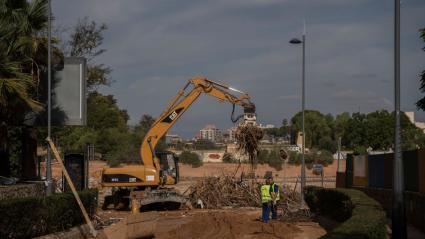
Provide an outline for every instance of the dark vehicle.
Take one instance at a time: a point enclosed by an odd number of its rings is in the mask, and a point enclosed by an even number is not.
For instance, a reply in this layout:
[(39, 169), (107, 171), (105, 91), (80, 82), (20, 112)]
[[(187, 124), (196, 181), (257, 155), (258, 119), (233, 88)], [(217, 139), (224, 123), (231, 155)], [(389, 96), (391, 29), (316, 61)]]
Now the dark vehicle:
[(318, 175), (322, 175), (323, 171), (323, 165), (321, 164), (313, 164), (312, 166), (312, 170), (313, 174)]

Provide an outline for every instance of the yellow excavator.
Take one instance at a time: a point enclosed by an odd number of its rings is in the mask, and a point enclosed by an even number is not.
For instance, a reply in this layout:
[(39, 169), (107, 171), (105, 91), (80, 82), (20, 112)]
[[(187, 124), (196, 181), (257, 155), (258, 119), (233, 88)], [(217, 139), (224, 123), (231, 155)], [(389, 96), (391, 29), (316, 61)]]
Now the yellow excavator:
[[(226, 101), (233, 104), (231, 119), (235, 124), (243, 116), (242, 124), (249, 125), (256, 125), (255, 105), (251, 102), (248, 94), (224, 84), (212, 81), (204, 77), (195, 77), (190, 79), (183, 89), (179, 90), (177, 94), (167, 107), (156, 120), (146, 134), (144, 138), (140, 149), (141, 165), (128, 165), (120, 167), (105, 167), (102, 171), (102, 187), (112, 187), (116, 189), (112, 195), (105, 199), (104, 209), (110, 204), (119, 205), (128, 205), (130, 202), (132, 208), (138, 210), (153, 207), (157, 209), (163, 207), (167, 209), (177, 208), (187, 200), (184, 197), (171, 188), (166, 187), (166, 185), (175, 185), (179, 180), (179, 175), (178, 158), (171, 152), (157, 152), (155, 149), (158, 142), (200, 95), (204, 93), (212, 96), (216, 98), (221, 102)], [(235, 105), (241, 106), (245, 114), (234, 117)], [(232, 95), (230, 91), (237, 92), (239, 96)]]

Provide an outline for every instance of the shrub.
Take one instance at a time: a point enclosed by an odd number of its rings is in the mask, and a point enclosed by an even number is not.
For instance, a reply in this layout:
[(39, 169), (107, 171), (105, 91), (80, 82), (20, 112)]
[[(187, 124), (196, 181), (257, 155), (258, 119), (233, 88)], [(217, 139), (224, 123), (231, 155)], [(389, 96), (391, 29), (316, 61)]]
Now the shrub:
[(311, 164), (321, 164), (324, 166), (326, 166), (333, 163), (333, 154), (329, 151), (326, 150), (318, 151), (316, 149), (312, 149), (309, 153), (305, 155), (305, 162), (309, 168), (310, 170), (311, 168)]
[(264, 164), (268, 162), (268, 154), (269, 154), (268, 150), (260, 150), (257, 155), (257, 162), (260, 164)]
[(353, 206), (349, 196), (339, 191), (334, 190), (330, 189), (322, 189), (317, 192), (318, 203), (319, 205), (318, 209), (320, 213), (337, 221), (342, 222), (346, 220), (351, 217)]
[(267, 151), (269, 150), (260, 150), (257, 157), (257, 162), (260, 164), (267, 164), (278, 171), (282, 170), (282, 166), (283, 162), (281, 158), (280, 157), (280, 152), (277, 150)]
[(317, 161), (317, 163), (319, 163), (325, 166), (326, 166), (333, 163), (333, 155), (330, 151), (324, 150), (322, 150), (318, 156)]
[(202, 160), (199, 158), (198, 154), (188, 151), (184, 151), (180, 154), (179, 158), (181, 163), (185, 164), (189, 164), (190, 165), (194, 168), (196, 168), (202, 166), (203, 164)]
[(367, 154), (367, 148), (363, 146), (358, 146), (354, 148), (353, 153), (355, 155), (363, 154)]
[(282, 170), (282, 167), (283, 161), (280, 157), (279, 151), (275, 150), (274, 150), (270, 152), (269, 151), (268, 158), (268, 165), (273, 168), (277, 170), (278, 171)]
[(311, 211), (316, 212), (319, 205), (318, 202), (317, 196), (317, 192), (323, 188), (316, 186), (306, 186), (304, 189), (304, 199)]
[(369, 197), (361, 191), (350, 189), (326, 189), (308, 186), (304, 189), (305, 199), (311, 210), (329, 217), (338, 221), (343, 221), (339, 226), (321, 238), (326, 239), (354, 238), (381, 239), (386, 238), (386, 215), (379, 203)]
[[(71, 227), (84, 223), (84, 218), (72, 193), (62, 193), (60, 194), (54, 194), (50, 196), (42, 197), (32, 197), (4, 200), (0, 201), (0, 233), (0, 238), (30, 238), (44, 235), (55, 232), (62, 231)], [(98, 192), (94, 189), (79, 192), (80, 197), (89, 215), (93, 216), (97, 206), (97, 198)]]
[(224, 163), (235, 163), (237, 161), (233, 156), (232, 154), (228, 153), (224, 153), (223, 157), (222, 159)]
[(289, 164), (291, 164), (300, 165), (301, 163), (301, 159), (300, 154), (294, 151), (289, 151), (289, 161), (288, 159)]

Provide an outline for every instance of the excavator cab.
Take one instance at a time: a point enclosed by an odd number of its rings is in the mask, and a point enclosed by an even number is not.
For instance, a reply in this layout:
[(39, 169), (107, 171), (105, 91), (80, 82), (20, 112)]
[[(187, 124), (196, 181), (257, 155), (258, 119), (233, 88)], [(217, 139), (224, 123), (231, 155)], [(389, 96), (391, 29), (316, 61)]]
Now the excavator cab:
[(255, 114), (256, 109), (254, 104), (252, 103), (249, 104), (244, 106), (244, 110), (243, 119), (244, 119), (242, 125), (249, 126), (255, 126), (257, 125), (256, 116), (256, 112)]
[(178, 157), (172, 152), (168, 151), (164, 151), (162, 152), (156, 152), (156, 156), (159, 160), (160, 166), (160, 182), (162, 186), (165, 185), (170, 185), (177, 184), (179, 180), (179, 176)]

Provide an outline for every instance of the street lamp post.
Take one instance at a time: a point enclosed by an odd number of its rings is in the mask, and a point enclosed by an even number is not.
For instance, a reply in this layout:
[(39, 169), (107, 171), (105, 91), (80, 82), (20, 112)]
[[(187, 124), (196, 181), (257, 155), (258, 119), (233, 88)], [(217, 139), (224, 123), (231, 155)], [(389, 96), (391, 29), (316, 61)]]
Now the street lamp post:
[(305, 45), (306, 37), (305, 28), (304, 26), (304, 31), (302, 36), (302, 40), (295, 38), (290, 41), (291, 44), (301, 44), (302, 42), (302, 157), (301, 176), (301, 190), (300, 194), (301, 198), (301, 208), (305, 207), (304, 206), (304, 198), (303, 191), (305, 187), (305, 134)]
[(338, 137), (338, 153), (337, 157), (338, 155), (337, 160), (338, 160), (337, 163), (337, 175), (339, 171), (340, 173), (340, 164), (341, 148), (341, 137)]
[(393, 238), (398, 238), (402, 239), (407, 238), (406, 222), (405, 217), (404, 192), (404, 184), (403, 165), (400, 135), (400, 0), (395, 0), (394, 37), (394, 76), (395, 122), (394, 147), (394, 166), (393, 190), (392, 225)]
[[(50, 140), (51, 134), (51, 10), (51, 0), (49, 0), (48, 3), (48, 94), (47, 98), (48, 104), (48, 111), (47, 109), (48, 118), (47, 123), (48, 127), (48, 137)], [(47, 150), (46, 171), (46, 177), (47, 187), (46, 191), (47, 195), (51, 194), (53, 190), (52, 187), (52, 178), (51, 163), (52, 159), (51, 154), (51, 149), (49, 144)]]

